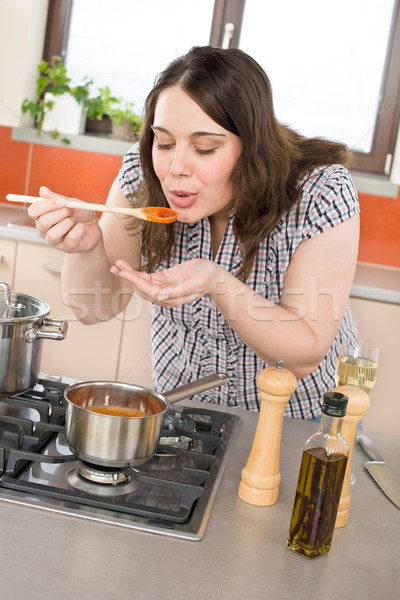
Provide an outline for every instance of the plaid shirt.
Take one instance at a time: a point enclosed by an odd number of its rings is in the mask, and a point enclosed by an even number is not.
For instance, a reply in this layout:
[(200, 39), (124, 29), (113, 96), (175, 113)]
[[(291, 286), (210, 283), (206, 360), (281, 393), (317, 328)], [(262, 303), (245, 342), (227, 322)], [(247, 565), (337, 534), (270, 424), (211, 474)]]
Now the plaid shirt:
[[(171, 308), (153, 305), (152, 326), (153, 375), (155, 390), (164, 391), (215, 372), (226, 372), (230, 377), (230, 383), (198, 395), (193, 399), (253, 410), (260, 409), (259, 392), (256, 383), (257, 374), (267, 366), (238, 336), (208, 297), (202, 297), (194, 302)], [(296, 249), (301, 242), (327, 230), (355, 215), (359, 210), (356, 190), (347, 170), (338, 164), (324, 168), (316, 168), (302, 188), (299, 221), (296, 227), (295, 207), (284, 215), (273, 232), (260, 243), (258, 255), (246, 285), (274, 303), (279, 304), (286, 271)], [(318, 367), (309, 375), (298, 381), (297, 388), (285, 408), (285, 415), (310, 420), (320, 415), (323, 393), (334, 388), (334, 371), (340, 345), (343, 339), (352, 339), (357, 336), (356, 326), (349, 304), (337, 335), (330, 349)], [(212, 259), (212, 240), (209, 220), (205, 218), (193, 224), (175, 222), (175, 249), (171, 265), (195, 258)], [(214, 261), (236, 276), (242, 262), (242, 257), (232, 230), (234, 212), (232, 209), (223, 240)], [(136, 189), (142, 177), (136, 144), (124, 158), (119, 178), (122, 191), (128, 196)]]

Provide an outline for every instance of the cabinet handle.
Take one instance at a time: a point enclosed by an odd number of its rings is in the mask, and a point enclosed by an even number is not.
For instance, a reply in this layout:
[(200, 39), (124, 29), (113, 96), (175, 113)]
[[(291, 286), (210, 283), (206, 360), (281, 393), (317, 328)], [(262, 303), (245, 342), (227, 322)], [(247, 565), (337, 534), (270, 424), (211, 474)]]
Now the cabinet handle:
[(61, 274), (62, 270), (62, 265), (54, 263), (45, 262), (43, 265), (43, 269), (48, 272), (52, 273)]
[(3, 255), (0, 255), (0, 263), (3, 261), (4, 257)]

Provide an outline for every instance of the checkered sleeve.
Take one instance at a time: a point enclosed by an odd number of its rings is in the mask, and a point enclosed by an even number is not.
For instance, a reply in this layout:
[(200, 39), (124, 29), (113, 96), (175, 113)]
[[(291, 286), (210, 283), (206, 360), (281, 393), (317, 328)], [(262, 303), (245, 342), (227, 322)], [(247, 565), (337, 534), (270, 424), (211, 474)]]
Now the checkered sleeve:
[(142, 181), (143, 177), (142, 168), (141, 170), (139, 155), (139, 145), (137, 143), (131, 147), (124, 157), (122, 166), (119, 172), (119, 182), (122, 190), (126, 197), (128, 197), (136, 191)]
[(303, 193), (306, 209), (303, 215), (303, 221), (302, 240), (308, 239), (336, 226), (360, 212), (357, 194), (354, 184), (347, 169), (339, 165), (335, 165), (315, 172), (305, 183)]

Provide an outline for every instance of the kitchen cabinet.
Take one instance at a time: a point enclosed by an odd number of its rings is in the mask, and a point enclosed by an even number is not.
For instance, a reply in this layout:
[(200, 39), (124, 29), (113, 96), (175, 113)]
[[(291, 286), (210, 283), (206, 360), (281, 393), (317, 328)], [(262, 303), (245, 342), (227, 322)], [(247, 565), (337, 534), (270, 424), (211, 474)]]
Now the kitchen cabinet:
[(18, 242), (15, 270), (14, 289), (39, 298), (49, 304), (51, 308), (49, 317), (68, 320), (68, 332), (64, 341), (43, 340), (42, 349), (41, 371), (74, 378), (85, 379), (114, 379), (116, 375), (119, 346), (122, 325), (120, 321), (103, 323), (89, 327), (83, 325), (77, 321), (71, 310), (62, 300), (61, 283), (60, 276), (64, 253), (46, 245), (32, 244), (24, 242)]
[(390, 434), (400, 435), (400, 395), (397, 376), (399, 347), (400, 321), (400, 304), (383, 302), (358, 298), (351, 298), (351, 305), (358, 325), (359, 337), (379, 345), (380, 351), (377, 381), (370, 395), (370, 406), (363, 419), (363, 427), (371, 431), (382, 432)]
[[(85, 326), (76, 319), (71, 310), (62, 300), (61, 281), (60, 276), (64, 253), (47, 245), (18, 241), (15, 256), (15, 271), (13, 287), (16, 291), (37, 297), (49, 304), (51, 308), (49, 317), (68, 320), (68, 332), (64, 341), (43, 340), (40, 370), (45, 373), (55, 374), (85, 380), (115, 380), (120, 376), (126, 376), (130, 382), (140, 372), (142, 382), (151, 386), (151, 377), (146, 379), (144, 373), (150, 373), (148, 366), (144, 364), (149, 358), (146, 342), (141, 338), (146, 336), (147, 322), (138, 314), (136, 319), (126, 323), (128, 329), (123, 336), (125, 324), (122, 316), (100, 324)], [(141, 351), (144, 357), (140, 360)], [(125, 352), (130, 354), (122, 356)]]
[(151, 357), (151, 337), (150, 333), (151, 325), (151, 303), (144, 300), (138, 296), (134, 296), (128, 306), (124, 313), (122, 329), (120, 355), (118, 365), (117, 381), (132, 383), (152, 388)]
[(0, 239), (0, 281), (8, 282), (12, 287), (13, 283), (13, 275), (15, 262), (15, 258), (17, 243), (13, 240)]

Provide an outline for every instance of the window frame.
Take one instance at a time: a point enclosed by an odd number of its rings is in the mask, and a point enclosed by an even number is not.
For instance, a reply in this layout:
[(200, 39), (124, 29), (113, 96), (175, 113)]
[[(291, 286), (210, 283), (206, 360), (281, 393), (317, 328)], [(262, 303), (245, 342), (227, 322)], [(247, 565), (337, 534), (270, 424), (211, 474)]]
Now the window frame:
[[(353, 151), (353, 170), (374, 175), (389, 176), (392, 160), (399, 135), (400, 113), (400, 0), (395, 0), (394, 12), (391, 30), (389, 36), (389, 50), (384, 68), (381, 87), (380, 100), (375, 123), (373, 139), (370, 152), (366, 153)], [(57, 0), (57, 2), (49, 2), (49, 6), (44, 49), (43, 58), (48, 61), (54, 54), (60, 56), (65, 60), (68, 48), (68, 40), (72, 11), (73, 0)], [(234, 27), (229, 44), (230, 48), (239, 46), (240, 32), (246, 0), (215, 0), (209, 43), (213, 46), (219, 47), (223, 45), (226, 23), (233, 23)]]
[(72, 12), (73, 0), (59, 0), (56, 2), (50, 0), (48, 7), (48, 12), (45, 37), (43, 55), (44, 60), (49, 61), (52, 56), (60, 56), (65, 61), (67, 50)]
[(397, 138), (399, 134), (400, 112), (400, 1), (396, 0), (391, 30), (388, 45), (389, 49), (383, 73), (379, 105), (375, 125), (372, 146), (370, 153), (364, 153), (354, 152), (354, 169), (371, 173), (389, 175)]

